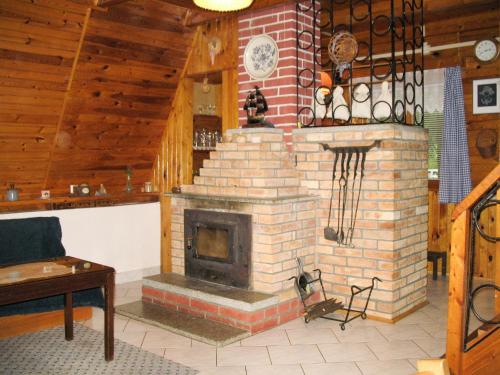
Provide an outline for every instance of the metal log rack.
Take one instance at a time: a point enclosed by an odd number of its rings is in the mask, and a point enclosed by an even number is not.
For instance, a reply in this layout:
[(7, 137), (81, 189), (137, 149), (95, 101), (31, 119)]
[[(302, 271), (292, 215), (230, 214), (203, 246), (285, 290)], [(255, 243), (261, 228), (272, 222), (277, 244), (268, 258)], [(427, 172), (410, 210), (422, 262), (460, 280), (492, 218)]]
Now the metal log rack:
[[(315, 278), (306, 279), (295, 276), (288, 279), (293, 280), (301, 298), (302, 303), (304, 307), (304, 319), (306, 324), (313, 320), (319, 318), (341, 322), (339, 323), (341, 330), (345, 330), (345, 324), (359, 317), (366, 320), (366, 310), (368, 306), (375, 283), (375, 280), (381, 282), (378, 277), (373, 277), (371, 285), (363, 288), (361, 288), (355, 285), (351, 286), (351, 295), (347, 309), (341, 302), (334, 298), (327, 298), (321, 276), (321, 269), (314, 269)], [(369, 290), (363, 310), (357, 310), (352, 307), (354, 297), (368, 290)], [(318, 282), (321, 288), (321, 293), (323, 297), (323, 301), (308, 304), (307, 300), (316, 293), (313, 286)], [(342, 319), (325, 316), (340, 310), (346, 312), (345, 317)]]

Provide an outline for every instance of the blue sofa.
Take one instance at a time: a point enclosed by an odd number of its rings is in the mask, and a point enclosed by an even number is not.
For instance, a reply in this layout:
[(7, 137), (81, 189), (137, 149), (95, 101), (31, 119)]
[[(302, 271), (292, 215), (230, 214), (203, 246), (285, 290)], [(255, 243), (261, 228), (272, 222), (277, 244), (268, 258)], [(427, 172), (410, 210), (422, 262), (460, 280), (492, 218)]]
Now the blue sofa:
[[(33, 218), (0, 220), (0, 265), (7, 265), (21, 262), (42, 260), (67, 255), (61, 240), (62, 232), (58, 217), (37, 217)], [(64, 308), (64, 295), (59, 295), (15, 304), (0, 306), (0, 316), (35, 313), (57, 310)], [(100, 288), (95, 288), (73, 293), (73, 307), (88, 306), (104, 307), (104, 301), (102, 292)]]

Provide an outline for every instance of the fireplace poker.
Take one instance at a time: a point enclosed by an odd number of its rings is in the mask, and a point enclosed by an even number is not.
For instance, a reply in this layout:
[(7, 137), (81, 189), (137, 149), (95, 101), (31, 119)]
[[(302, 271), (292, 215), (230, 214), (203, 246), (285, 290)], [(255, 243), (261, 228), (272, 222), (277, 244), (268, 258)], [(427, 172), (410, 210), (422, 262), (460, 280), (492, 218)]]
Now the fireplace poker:
[[(359, 160), (360, 156), (360, 152), (358, 148), (355, 148), (354, 151), (356, 154), (355, 160), (354, 173), (351, 190), (351, 204), (350, 206), (351, 210), (350, 225), (347, 231), (346, 239), (350, 239), (348, 244), (352, 247), (352, 240), (354, 228), (354, 206), (355, 194), (356, 180), (358, 172)], [(359, 198), (358, 196), (358, 200), (359, 202)], [(347, 245), (347, 240), (346, 243)]]
[(334, 150), (335, 156), (333, 165), (332, 176), (331, 183), (332, 181), (331, 194), (329, 208), (328, 220), (327, 227), (324, 228), (324, 235), (325, 239), (333, 241), (337, 241), (337, 233), (334, 228), (330, 227), (331, 219), (332, 207), (334, 195), (335, 182), (336, 176), (336, 170), (339, 157), (339, 149)]
[[(339, 178), (339, 188), (338, 206), (339, 211), (341, 207), (341, 198), (343, 201), (343, 197), (345, 186), (346, 181), (344, 163), (346, 154), (344, 148), (340, 151), (342, 152), (341, 167), (341, 175)], [(337, 218), (337, 242), (340, 244), (342, 240), (341, 240), (340, 236), (341, 232), (341, 216), (343, 216), (343, 214), (339, 212), (339, 214)]]
[(359, 186), (358, 189), (358, 193), (355, 211), (354, 214), (354, 218), (352, 226), (352, 230), (350, 234), (350, 237), (349, 242), (352, 247), (352, 241), (354, 230), (356, 224), (357, 216), (359, 205), (360, 195), (362, 186), (362, 182), (364, 177), (364, 175), (366, 156), (367, 151), (364, 147), (361, 152), (362, 156), (361, 161)]
[(345, 244), (344, 241), (347, 237), (344, 231), (344, 227), (345, 211), (347, 202), (349, 182), (350, 168), (350, 164), (352, 159), (352, 155), (353, 151), (350, 147), (343, 152), (347, 152), (346, 168), (345, 181), (343, 192), (342, 202), (341, 223), (341, 230), (338, 243), (341, 244)]

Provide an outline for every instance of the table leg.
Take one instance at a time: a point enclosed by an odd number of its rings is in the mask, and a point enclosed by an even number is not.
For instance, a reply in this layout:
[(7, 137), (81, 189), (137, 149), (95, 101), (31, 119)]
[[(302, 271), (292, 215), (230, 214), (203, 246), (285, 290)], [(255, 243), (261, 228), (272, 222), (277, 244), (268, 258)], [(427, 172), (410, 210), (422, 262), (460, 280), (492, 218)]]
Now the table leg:
[(105, 325), (104, 329), (105, 343), (105, 360), (109, 361), (113, 360), (114, 354), (114, 295), (115, 277), (114, 273), (109, 273), (106, 278), (105, 293)]
[(65, 325), (65, 339), (69, 341), (73, 339), (73, 309), (72, 292), (67, 292), (64, 297), (65, 303), (64, 317)]

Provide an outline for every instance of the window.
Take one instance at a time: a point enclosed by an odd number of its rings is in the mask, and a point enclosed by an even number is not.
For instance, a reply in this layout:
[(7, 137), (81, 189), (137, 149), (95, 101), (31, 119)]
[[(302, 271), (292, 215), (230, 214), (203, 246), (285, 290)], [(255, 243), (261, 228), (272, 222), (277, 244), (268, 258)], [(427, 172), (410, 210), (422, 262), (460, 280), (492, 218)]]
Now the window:
[(442, 131), (444, 123), (444, 117), (443, 112), (436, 111), (431, 113), (425, 111), (424, 118), (424, 127), (428, 129), (429, 135), (428, 164), (428, 175), (429, 179), (438, 179), (440, 157), (441, 149)]

